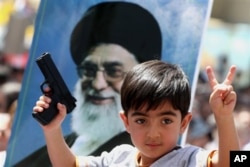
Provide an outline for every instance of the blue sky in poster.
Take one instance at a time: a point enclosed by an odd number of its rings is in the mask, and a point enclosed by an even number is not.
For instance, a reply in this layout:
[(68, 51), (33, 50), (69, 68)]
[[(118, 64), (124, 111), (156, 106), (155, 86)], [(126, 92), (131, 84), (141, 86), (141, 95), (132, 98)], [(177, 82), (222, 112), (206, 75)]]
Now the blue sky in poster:
[[(18, 105), (18, 110), (16, 115), (12, 134), (8, 150), (7, 164), (9, 165), (16, 162), (32, 152), (35, 149), (41, 146), (45, 143), (41, 129), (36, 121), (31, 116), (32, 107), (37, 99), (41, 94), (39, 86), (44, 80), (42, 75), (35, 63), (36, 58), (46, 51), (51, 53), (56, 64), (70, 90), (72, 90), (77, 78), (75, 70), (75, 65), (71, 58), (69, 50), (69, 40), (70, 34), (74, 26), (88, 7), (104, 0), (91, 0), (86, 1), (78, 0), (71, 1), (65, 0), (42, 0), (39, 9), (35, 26), (35, 34), (30, 52), (30, 56), (27, 68), (25, 72), (22, 91)], [(152, 12), (152, 13), (158, 21), (163, 35), (163, 60), (180, 64), (188, 75), (191, 81), (193, 81), (201, 40), (210, 11), (211, 1), (205, 0), (149, 0), (145, 1), (139, 0), (126, 0), (129, 2), (137, 3)], [(63, 125), (65, 134), (70, 133), (70, 117), (69, 115)]]

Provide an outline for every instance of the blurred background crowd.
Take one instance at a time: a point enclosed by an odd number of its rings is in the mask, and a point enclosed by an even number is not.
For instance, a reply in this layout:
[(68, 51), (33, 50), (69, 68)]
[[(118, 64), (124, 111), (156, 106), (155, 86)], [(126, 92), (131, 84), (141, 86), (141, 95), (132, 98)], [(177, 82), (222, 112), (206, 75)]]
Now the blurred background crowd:
[(28, 60), (29, 50), (31, 45), (34, 29), (33, 25), (34, 25), (35, 18), (39, 3), (39, 0), (0, 0), (0, 167), (2, 167), (6, 156), (6, 151), (9, 138), (11, 134), (11, 128), (15, 113), (17, 105), (18, 96), (20, 91), (24, 72)]
[(235, 112), (235, 120), (242, 149), (246, 150), (250, 150), (250, 16), (250, 11), (248, 10), (250, 6), (250, 1), (242, 0), (214, 0), (210, 19), (204, 35), (202, 48), (201, 49), (201, 53), (199, 71), (194, 99), (192, 103), (191, 111), (193, 114), (193, 119), (189, 127), (187, 135), (187, 143), (197, 145), (209, 149), (213, 149), (217, 148), (217, 129), (212, 112), (209, 106), (209, 96), (211, 91), (208, 84), (205, 69), (208, 64), (216, 70), (217, 77), (221, 83), (224, 79), (230, 66), (234, 64), (237, 66), (237, 71), (233, 85), (238, 97)]
[[(235, 111), (235, 120), (238, 130), (241, 143), (242, 149), (250, 150), (250, 55), (250, 13), (249, 9), (250, 5), (250, 1), (242, 0), (214, 0), (212, 11), (204, 36), (201, 51), (199, 74), (197, 80), (197, 86), (195, 92), (195, 96), (191, 108), (193, 115), (193, 119), (189, 127), (187, 134), (187, 143), (197, 145), (209, 149), (213, 149), (217, 147), (216, 126), (208, 103), (211, 90), (209, 88), (205, 71), (205, 67), (209, 65), (213, 66), (219, 79), (224, 79), (229, 67), (234, 63), (237, 67), (237, 75), (235, 76), (234, 87), (237, 93), (238, 99)], [(34, 30), (34, 23), (36, 14), (40, 0), (0, 0), (0, 163), (4, 157), (9, 137), (11, 133), (11, 128), (13, 117), (15, 113), (18, 97), (21, 87), (23, 74), (27, 63)]]

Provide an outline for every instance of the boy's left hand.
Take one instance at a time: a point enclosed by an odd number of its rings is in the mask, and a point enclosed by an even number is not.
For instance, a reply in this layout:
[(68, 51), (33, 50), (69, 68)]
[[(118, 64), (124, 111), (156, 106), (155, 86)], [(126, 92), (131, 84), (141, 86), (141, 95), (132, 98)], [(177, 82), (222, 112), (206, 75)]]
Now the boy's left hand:
[(218, 83), (213, 70), (209, 65), (206, 70), (207, 72), (209, 83), (213, 91), (210, 96), (210, 100), (209, 100), (212, 110), (213, 111), (215, 115), (223, 115), (225, 116), (232, 113), (234, 109), (236, 102), (236, 94), (231, 84), (232, 84), (233, 80), (236, 70), (236, 66), (231, 66), (231, 67), (225, 79), (222, 83)]

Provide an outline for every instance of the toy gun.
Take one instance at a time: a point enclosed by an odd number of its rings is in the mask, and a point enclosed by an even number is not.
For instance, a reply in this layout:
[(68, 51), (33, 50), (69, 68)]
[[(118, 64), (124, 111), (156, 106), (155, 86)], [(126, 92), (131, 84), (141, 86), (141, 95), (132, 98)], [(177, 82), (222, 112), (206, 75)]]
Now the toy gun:
[[(41, 90), (44, 94), (52, 99), (52, 101), (50, 104), (49, 108), (43, 110), (45, 111), (41, 112), (33, 112), (32, 115), (35, 119), (39, 121), (41, 124), (46, 125), (52, 121), (54, 117), (58, 114), (57, 103), (59, 102), (65, 105), (67, 109), (67, 113), (69, 113), (75, 108), (76, 104), (75, 105), (76, 100), (71, 94), (66, 85), (63, 79), (55, 65), (49, 53), (45, 53), (36, 59), (36, 62), (44, 76), (45, 80), (40, 86)], [(49, 87), (49, 91), (45, 89)]]

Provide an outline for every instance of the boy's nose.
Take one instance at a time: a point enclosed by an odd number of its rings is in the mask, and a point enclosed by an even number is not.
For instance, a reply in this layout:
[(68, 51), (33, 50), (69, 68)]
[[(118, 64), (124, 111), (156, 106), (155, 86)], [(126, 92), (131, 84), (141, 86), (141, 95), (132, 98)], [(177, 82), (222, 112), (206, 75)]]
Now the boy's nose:
[(157, 127), (153, 126), (151, 126), (148, 131), (148, 132), (147, 136), (152, 139), (155, 139), (160, 137), (160, 133)]

